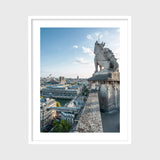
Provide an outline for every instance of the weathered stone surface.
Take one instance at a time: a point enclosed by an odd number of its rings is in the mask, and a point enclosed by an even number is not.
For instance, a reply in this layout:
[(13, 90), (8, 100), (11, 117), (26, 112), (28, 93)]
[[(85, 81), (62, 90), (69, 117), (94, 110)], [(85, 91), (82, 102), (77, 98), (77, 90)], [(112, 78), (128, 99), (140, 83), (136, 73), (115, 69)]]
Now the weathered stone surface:
[[(99, 90), (98, 91), (98, 95), (99, 99), (100, 109), (102, 112), (108, 112), (117, 109), (119, 109), (120, 105), (120, 75), (118, 67), (119, 67), (117, 60), (114, 55), (112, 51), (108, 48), (104, 48), (105, 44), (104, 42), (100, 43), (96, 42), (95, 45), (94, 54), (95, 52), (95, 72), (92, 77), (88, 79), (89, 80), (91, 89)], [(100, 67), (100, 71), (98, 71), (98, 66)], [(95, 87), (94, 86), (93, 88), (94, 84), (96, 84)], [(98, 86), (97, 84), (98, 82)]]
[(103, 132), (101, 117), (99, 104), (98, 97), (98, 93), (90, 93), (87, 101), (82, 114), (77, 126), (76, 131), (77, 132)]
[(102, 123), (103, 127), (103, 132), (120, 132), (120, 112), (117, 110), (112, 111), (114, 112), (104, 112), (106, 113), (101, 112)]
[(110, 73), (108, 74), (103, 74), (95, 75), (88, 79), (90, 81), (107, 81), (109, 77), (110, 79), (112, 76), (112, 74)]
[(102, 84), (99, 89), (98, 94), (99, 99), (100, 109), (102, 111), (108, 110), (108, 90), (106, 86), (104, 85), (106, 84)]
[(113, 72), (111, 78), (109, 76), (108, 81), (119, 81), (120, 83), (120, 74), (119, 70), (117, 70)]
[(106, 81), (104, 82), (111, 81), (120, 81), (120, 74), (118, 70), (112, 73), (104, 74), (94, 74), (90, 79), (89, 77), (88, 81), (97, 82)]
[[(102, 132), (102, 131), (106, 132), (111, 131), (115, 132), (119, 132), (119, 119), (120, 97), (120, 75), (118, 67), (119, 67), (117, 60), (114, 56), (113, 52), (109, 49), (108, 48), (104, 48), (105, 44), (102, 42), (101, 44), (97, 42), (95, 44), (95, 51), (94, 49), (95, 57), (95, 72), (92, 77), (88, 79), (88, 80), (90, 84), (90, 88), (93, 93), (90, 93), (83, 113), (79, 122), (76, 131), (79, 132)], [(102, 125), (100, 111), (102, 112), (103, 122), (103, 127)], [(98, 67), (100, 67), (100, 71), (98, 71)], [(110, 113), (117, 113), (116, 115)], [(114, 126), (111, 125), (114, 124)]]
[(100, 109), (102, 112), (106, 112), (106, 111), (108, 112), (116, 109), (119, 110), (120, 106), (120, 86), (118, 82), (111, 82), (113, 83), (108, 82), (105, 84), (100, 84), (100, 87), (98, 93), (99, 99)]

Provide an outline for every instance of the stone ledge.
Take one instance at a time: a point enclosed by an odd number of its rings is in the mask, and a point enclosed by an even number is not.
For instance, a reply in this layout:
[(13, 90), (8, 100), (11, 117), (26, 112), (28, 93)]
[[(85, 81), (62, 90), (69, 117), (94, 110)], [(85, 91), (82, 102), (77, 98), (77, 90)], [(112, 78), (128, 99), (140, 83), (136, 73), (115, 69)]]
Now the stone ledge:
[(103, 132), (101, 116), (99, 104), (98, 97), (98, 93), (90, 93), (87, 101), (82, 114), (80, 119), (76, 128), (76, 131), (74, 132)]
[(92, 76), (92, 77), (88, 79), (88, 81), (93, 82), (108, 82), (106, 81), (110, 82), (114, 81), (112, 82), (116, 81), (119, 82), (120, 80), (120, 75), (119, 71), (116, 71), (111, 74), (111, 73), (106, 74), (108, 73), (104, 74), (96, 74)]
[(90, 78), (87, 80), (92, 81), (107, 81), (109, 77), (110, 78), (113, 76), (110, 74), (100, 74), (98, 75), (94, 75)]

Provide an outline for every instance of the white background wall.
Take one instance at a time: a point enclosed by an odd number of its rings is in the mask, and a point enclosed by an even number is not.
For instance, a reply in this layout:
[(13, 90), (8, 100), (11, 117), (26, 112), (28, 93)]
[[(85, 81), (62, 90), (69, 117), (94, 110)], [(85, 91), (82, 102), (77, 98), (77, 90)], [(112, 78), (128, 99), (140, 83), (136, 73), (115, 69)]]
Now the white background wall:
[[(73, 0), (66, 0), (62, 1), (54, 0), (30, 0), (26, 1), (18, 0), (8, 0), (0, 2), (0, 72), (1, 76), (0, 81), (0, 96), (1, 100), (0, 123), (0, 136), (1, 156), (5, 160), (17, 159), (15, 160), (56, 159), (75, 159), (79, 160), (84, 159), (110, 159), (117, 160), (121, 159), (126, 160), (145, 159), (160, 159), (158, 146), (160, 141), (160, 133), (159, 128), (160, 118), (159, 92), (160, 86), (159, 67), (159, 63), (160, 54), (159, 50), (160, 42), (160, 25), (159, 21), (160, 15), (158, 0), (136, 0), (132, 1), (126, 0), (109, 0), (111, 1), (103, 0), (94, 1), (92, 0), (81, 0), (77, 1)], [(98, 16), (107, 15), (128, 15), (132, 16), (132, 41), (133, 75), (133, 91), (132, 122), (132, 145), (48, 145), (28, 145), (27, 142), (27, 62), (27, 16), (31, 16), (33, 15), (64, 15), (89, 15), (87, 16), (96, 15)]]

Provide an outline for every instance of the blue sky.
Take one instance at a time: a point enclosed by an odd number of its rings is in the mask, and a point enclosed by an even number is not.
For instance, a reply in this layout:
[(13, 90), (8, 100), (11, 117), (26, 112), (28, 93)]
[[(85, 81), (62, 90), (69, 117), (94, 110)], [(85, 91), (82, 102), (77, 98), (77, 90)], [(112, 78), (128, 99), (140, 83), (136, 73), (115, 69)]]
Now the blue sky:
[(78, 76), (81, 78), (86, 78), (91, 77), (95, 69), (94, 66), (94, 45), (96, 40), (102, 41), (106, 43), (105, 47), (110, 48), (114, 52), (116, 57), (119, 58), (120, 50), (119, 52), (120, 44), (120, 33), (119, 28), (41, 28), (40, 33), (41, 38), (40, 40), (41, 62), (40, 67), (41, 73), (41, 77), (46, 77), (50, 74), (55, 77), (63, 76), (67, 78), (75, 78)]

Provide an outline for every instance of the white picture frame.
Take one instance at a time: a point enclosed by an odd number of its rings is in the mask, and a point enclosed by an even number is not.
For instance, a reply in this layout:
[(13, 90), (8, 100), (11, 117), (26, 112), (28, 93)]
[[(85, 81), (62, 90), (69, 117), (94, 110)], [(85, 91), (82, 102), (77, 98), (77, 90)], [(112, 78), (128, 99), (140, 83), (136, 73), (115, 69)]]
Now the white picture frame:
[[(131, 92), (132, 88), (131, 83), (131, 75), (132, 71), (131, 64), (132, 59), (131, 58), (131, 16), (29, 16), (28, 19), (28, 81), (29, 91), (28, 100), (29, 104), (28, 109), (28, 138), (29, 144), (131, 144)], [(121, 31), (121, 52), (124, 53), (119, 55), (122, 56), (121, 61), (121, 84), (120, 103), (121, 108), (120, 115), (120, 120), (121, 126), (120, 133), (40, 133), (39, 125), (40, 119), (39, 112), (40, 114), (40, 106), (39, 102), (40, 92), (39, 94), (40, 88), (40, 28), (42, 27), (120, 27)]]

